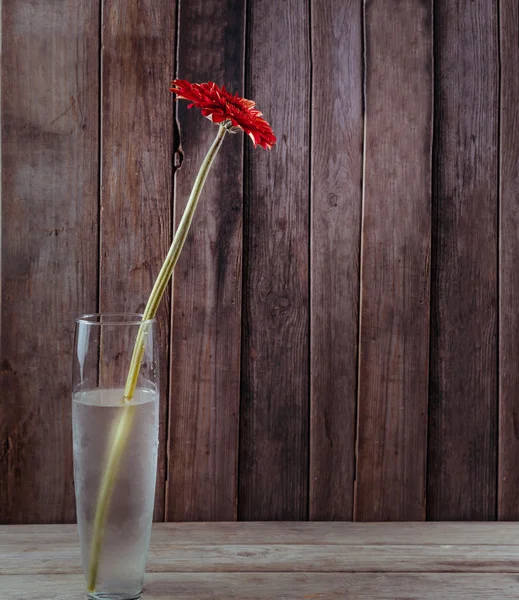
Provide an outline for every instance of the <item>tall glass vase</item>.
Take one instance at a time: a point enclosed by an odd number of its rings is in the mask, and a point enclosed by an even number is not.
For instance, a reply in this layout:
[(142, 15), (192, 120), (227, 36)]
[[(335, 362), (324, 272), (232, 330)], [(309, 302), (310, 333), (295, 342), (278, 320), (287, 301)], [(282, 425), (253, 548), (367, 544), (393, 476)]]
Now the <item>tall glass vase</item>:
[[(83, 568), (87, 582), (88, 598), (92, 600), (134, 600), (140, 598), (151, 531), (157, 466), (159, 411), (159, 386), (157, 340), (154, 319), (145, 323), (146, 331), (143, 356), (135, 393), (129, 402), (124, 400), (124, 390), (136, 339), (141, 323), (141, 314), (92, 314), (76, 319), (75, 348), (73, 370), (72, 414), (75, 488), (78, 524)], [(114, 461), (114, 444), (119, 452)], [(121, 430), (127, 433), (121, 438)]]

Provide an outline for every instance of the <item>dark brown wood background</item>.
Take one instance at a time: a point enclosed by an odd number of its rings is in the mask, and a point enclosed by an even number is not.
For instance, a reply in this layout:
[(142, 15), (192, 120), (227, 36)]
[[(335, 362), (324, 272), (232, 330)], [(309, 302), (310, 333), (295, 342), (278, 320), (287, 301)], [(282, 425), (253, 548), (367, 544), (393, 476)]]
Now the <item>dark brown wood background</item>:
[(515, 519), (519, 517), (519, 9), (517, 0), (71, 0), (2, 0), (2, 161), (0, 429), (0, 523), (68, 522), (75, 520), (70, 429), (70, 378), (74, 317), (89, 311), (142, 311), (215, 128), (198, 113), (173, 102), (168, 83), (175, 76), (195, 81), (213, 80), (256, 100), (277, 133), (278, 143), (271, 152), (255, 149), (243, 135), (228, 136), (207, 183), (195, 221), (159, 315), (162, 356), (161, 448), (155, 519), (160, 520), (308, 519), (329, 520)]

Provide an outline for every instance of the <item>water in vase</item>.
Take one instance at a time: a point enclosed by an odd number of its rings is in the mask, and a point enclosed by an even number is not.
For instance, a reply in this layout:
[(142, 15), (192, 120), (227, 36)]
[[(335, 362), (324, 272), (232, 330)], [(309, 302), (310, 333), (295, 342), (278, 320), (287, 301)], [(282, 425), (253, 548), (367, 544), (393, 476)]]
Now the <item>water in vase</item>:
[[(153, 513), (158, 443), (159, 397), (156, 391), (137, 389), (131, 403), (135, 408), (131, 434), (118, 469), (103, 539), (95, 594), (89, 597), (126, 600), (140, 597), (150, 536)], [(89, 572), (90, 546), (101, 479), (105, 469), (109, 446), (114, 429), (126, 407), (122, 405), (123, 389), (97, 389), (73, 394), (73, 423), (74, 469), (78, 525), (80, 534), (83, 569), (85, 574)]]

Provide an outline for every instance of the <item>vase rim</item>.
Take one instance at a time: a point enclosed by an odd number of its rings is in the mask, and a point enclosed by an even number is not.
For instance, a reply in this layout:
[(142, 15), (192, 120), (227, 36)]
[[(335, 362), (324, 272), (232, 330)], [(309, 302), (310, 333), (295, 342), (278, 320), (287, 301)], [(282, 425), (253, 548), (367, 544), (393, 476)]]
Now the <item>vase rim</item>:
[(100, 312), (81, 315), (75, 319), (77, 324), (81, 324), (94, 326), (117, 325), (131, 325), (152, 324), (156, 322), (156, 318), (147, 319), (143, 321), (143, 313), (122, 312), (106, 313)]

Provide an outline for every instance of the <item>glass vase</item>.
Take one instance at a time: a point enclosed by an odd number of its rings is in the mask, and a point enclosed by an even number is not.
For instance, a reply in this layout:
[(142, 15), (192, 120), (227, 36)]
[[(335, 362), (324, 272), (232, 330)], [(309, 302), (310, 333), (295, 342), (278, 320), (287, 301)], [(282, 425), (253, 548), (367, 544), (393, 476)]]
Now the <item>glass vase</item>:
[[(157, 465), (159, 414), (159, 384), (156, 324), (153, 319), (142, 324), (140, 314), (91, 314), (76, 319), (75, 350), (73, 363), (72, 410), (74, 477), (78, 525), (83, 569), (87, 583), (87, 597), (91, 600), (137, 600), (141, 595), (152, 524)], [(144, 348), (135, 393), (130, 401), (123, 398), (136, 338), (141, 325), (145, 327)], [(127, 432), (121, 438), (121, 430)]]

